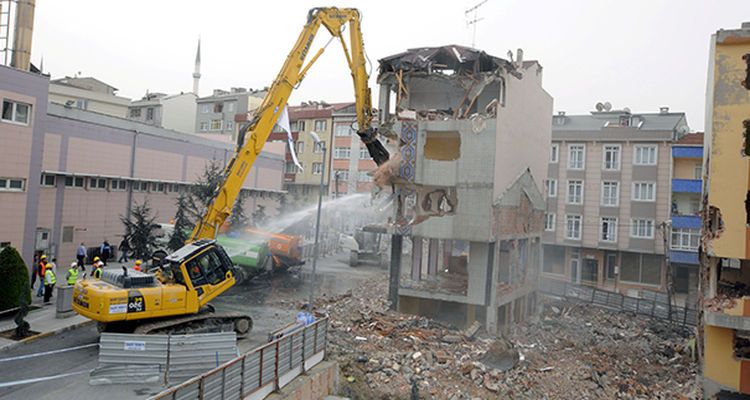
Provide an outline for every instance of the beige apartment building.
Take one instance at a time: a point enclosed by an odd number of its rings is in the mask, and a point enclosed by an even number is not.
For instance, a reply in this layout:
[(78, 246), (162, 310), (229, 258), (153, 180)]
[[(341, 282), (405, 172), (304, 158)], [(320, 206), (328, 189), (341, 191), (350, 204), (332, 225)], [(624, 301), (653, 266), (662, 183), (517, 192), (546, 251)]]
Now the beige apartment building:
[(567, 115), (562, 111), (552, 119), (552, 137), (547, 178), (545, 182), (546, 210), (543, 239), (545, 246), (543, 273), (545, 277), (586, 284), (632, 294), (641, 289), (666, 290), (665, 238), (669, 238), (671, 195), (671, 143), (689, 131), (685, 114), (663, 107), (656, 113), (634, 113), (629, 110), (605, 110), (601, 105), (589, 115)]
[(49, 82), (49, 93), (48, 97), (50, 102), (63, 105), (69, 108), (73, 108), (90, 111), (122, 118), (126, 118), (131, 99), (116, 95), (118, 89), (93, 77), (64, 77), (66, 78), (55, 79)]
[(331, 177), (330, 194), (337, 195), (371, 192), (374, 184), (372, 175), (377, 167), (365, 145), (360, 139), (352, 125), (356, 122), (356, 112), (355, 103), (346, 103), (332, 111), (333, 129), (333, 138), (332, 161), (333, 168)]
[[(225, 164), (234, 154), (234, 145), (184, 134), (125, 119), (48, 102), (49, 79), (45, 76), (0, 65), (0, 95), (3, 105), (0, 130), (0, 193), (0, 247), (11, 245), (18, 248), (30, 266), (34, 254), (43, 252), (57, 257), (61, 263), (74, 261), (76, 246), (83, 241), (89, 246), (96, 246), (106, 238), (115, 246), (124, 232), (121, 216), (127, 216), (132, 205), (148, 199), (159, 222), (170, 222), (176, 211), (175, 201), (178, 195), (187, 191), (211, 159)], [(269, 214), (273, 215), (280, 196), (284, 163), (283, 153), (269, 151), (280, 146), (269, 146), (260, 154), (246, 180), (244, 189), (249, 197), (245, 204), (248, 215), (260, 204), (265, 205)]]

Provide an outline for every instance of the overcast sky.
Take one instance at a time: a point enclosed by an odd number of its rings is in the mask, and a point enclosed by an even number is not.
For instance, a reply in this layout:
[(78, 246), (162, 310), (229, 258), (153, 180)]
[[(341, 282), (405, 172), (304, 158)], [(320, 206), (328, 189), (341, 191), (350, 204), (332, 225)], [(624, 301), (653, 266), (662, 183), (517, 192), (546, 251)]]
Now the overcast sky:
[[(495, 56), (506, 57), (507, 50), (524, 49), (525, 59), (538, 59), (544, 68), (544, 87), (554, 98), (554, 110), (572, 113), (589, 113), (597, 102), (610, 101), (615, 108), (629, 107), (635, 112), (656, 112), (661, 105), (685, 112), (692, 130), (703, 131), (707, 62), (710, 34), (721, 28), (738, 28), (743, 20), (750, 21), (750, 0), (606, 0), (576, 1), (489, 0), (480, 9), (475, 46)], [(119, 94), (137, 100), (147, 91), (173, 93), (192, 90), (192, 72), (198, 36), (202, 40), (201, 95), (208, 95), (215, 88), (244, 87), (261, 88), (271, 84), (306, 20), (308, 8), (332, 3), (315, 1), (145, 0), (115, 1), (89, 0), (37, 0), (32, 58), (36, 65), (44, 56), (44, 69), (55, 78), (78, 73), (95, 77), (119, 88)], [(472, 35), (464, 10), (481, 1), (350, 1), (337, 6), (359, 8), (363, 14), (362, 28), (367, 52), (372, 63), (371, 84), (377, 72), (377, 59), (414, 47), (454, 44), (471, 45)], [(333, 42), (292, 97), (293, 105), (306, 100), (353, 101), (352, 83), (338, 44)], [(315, 43), (318, 48), (329, 40), (328, 32), (321, 30)], [(377, 91), (375, 87), (372, 100), (377, 103)]]

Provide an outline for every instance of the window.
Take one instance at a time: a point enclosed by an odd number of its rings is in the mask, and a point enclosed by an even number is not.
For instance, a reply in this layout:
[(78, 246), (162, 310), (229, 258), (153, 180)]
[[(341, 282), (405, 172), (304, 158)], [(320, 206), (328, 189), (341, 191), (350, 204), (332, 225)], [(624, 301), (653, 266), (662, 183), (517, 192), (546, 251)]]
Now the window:
[(601, 206), (619, 206), (619, 182), (613, 181), (604, 181), (602, 184), (602, 193)]
[(42, 186), (51, 187), (55, 187), (56, 177), (55, 175), (48, 174), (44, 174), (42, 175), (41, 184)]
[(89, 189), (94, 189), (103, 190), (107, 188), (107, 180), (104, 178), (89, 178)]
[(649, 219), (631, 219), (631, 237), (635, 238), (654, 239), (654, 221)]
[(352, 130), (350, 126), (345, 124), (339, 124), (335, 125), (335, 136), (351, 136), (352, 132)]
[(215, 119), (210, 121), (210, 130), (213, 131), (218, 131), (222, 130), (222, 126), (223, 120), (219, 119)]
[(285, 164), (285, 173), (289, 174), (293, 174), (297, 172), (297, 168), (293, 161), (287, 161)]
[(674, 250), (697, 251), (699, 246), (700, 232), (698, 229), (676, 228), (672, 230), (671, 239), (671, 249)]
[(154, 108), (152, 107), (150, 107), (146, 109), (146, 120), (150, 121), (154, 119)]
[(23, 103), (16, 102), (8, 100), (3, 100), (2, 116), (2, 120), (5, 121), (27, 125), (29, 124), (30, 118), (31, 105)]
[(148, 182), (135, 181), (132, 183), (133, 191), (141, 192), (145, 192), (148, 191)]
[(556, 214), (552, 213), (546, 213), (545, 216), (545, 223), (544, 230), (547, 231), (553, 231), (555, 230)]
[(88, 100), (86, 99), (77, 99), (76, 102), (76, 108), (83, 110), (87, 110), (88, 108)]
[(213, 104), (213, 112), (216, 113), (222, 113), (223, 111), (223, 103), (218, 103), (218, 102)]
[(575, 170), (583, 170), (585, 167), (585, 145), (581, 144), (569, 144), (568, 147), (568, 169)]
[(201, 113), (207, 114), (205, 113), (210, 113), (211, 109), (211, 105), (209, 104), (203, 104), (201, 107)]
[(605, 242), (616, 242), (617, 238), (617, 218), (613, 217), (601, 217), (600, 241)]
[(605, 253), (605, 278), (608, 280), (614, 280), (616, 279), (617, 253)]
[(226, 107), (226, 111), (229, 112), (234, 112), (235, 110), (235, 103), (233, 102), (228, 102), (230, 103), (225, 103)]
[(363, 147), (359, 149), (359, 159), (362, 160), (371, 160), (372, 158), (367, 148), (365, 147)]
[(65, 186), (68, 187), (72, 187), (83, 188), (84, 186), (84, 178), (80, 177), (66, 176), (65, 179)]
[(293, 132), (297, 132), (298, 130), (298, 121), (292, 121), (290, 124), (290, 130)]
[(694, 167), (694, 179), (702, 179), (702, 165), (700, 164), (696, 164)]
[(582, 220), (582, 215), (566, 215), (566, 225), (565, 238), (572, 240), (581, 240)]
[[(302, 132), (306, 131), (306, 124), (304, 120), (300, 120), (292, 123), (295, 124), (296, 124), (298, 129), (298, 131)], [(293, 131), (296, 129), (292, 129)]]
[(178, 193), (179, 191), (179, 184), (172, 183), (167, 185), (167, 191), (170, 193)]
[(165, 183), (156, 182), (152, 182), (151, 187), (151, 191), (157, 193), (163, 193), (166, 191), (166, 187)]
[(337, 176), (339, 181), (348, 181), (349, 179), (349, 171), (347, 170), (335, 170), (335, 176)]
[(552, 163), (558, 163), (559, 159), (559, 144), (552, 144), (550, 150), (550, 157), (549, 162)]
[(141, 109), (139, 108), (132, 108), (131, 110), (130, 108), (129, 114), (131, 118), (139, 118), (141, 115)]
[(567, 201), (568, 204), (583, 204), (583, 180), (568, 180)]
[(0, 191), (24, 191), (25, 182), (23, 179), (5, 178), (0, 178)]
[(335, 147), (334, 152), (334, 158), (337, 159), (347, 159), (351, 158), (351, 149), (348, 147)]
[(325, 143), (323, 142), (315, 142), (314, 145), (314, 153), (323, 153), (323, 150), (325, 146)]
[(200, 130), (201, 132), (205, 132), (208, 131), (209, 126), (209, 122), (200, 122)]
[(545, 245), (544, 248), (544, 256), (543, 260), (544, 262), (543, 271), (559, 275), (564, 275), (565, 269), (564, 265), (565, 263), (565, 247), (561, 246)]
[(120, 179), (122, 180), (111, 180), (110, 188), (114, 191), (123, 191), (127, 189), (127, 182), (128, 181)]
[(297, 154), (301, 154), (304, 152), (305, 144), (304, 142), (300, 141), (299, 140), (296, 144), (296, 152)]
[(227, 131), (232, 131), (234, 127), (234, 121), (232, 120), (227, 120), (225, 124), (225, 127)]
[(578, 277), (580, 266), (580, 248), (572, 248), (571, 251), (570, 266), (571, 280), (574, 282), (580, 282)]
[(318, 162), (313, 162), (312, 165), (312, 174), (317, 175), (321, 174), (322, 172), (322, 163)]
[(619, 126), (624, 127), (630, 126), (631, 118), (630, 116), (624, 115), (619, 117)]
[(545, 180), (545, 189), (547, 197), (556, 197), (557, 195), (557, 180), (555, 179), (549, 179)]
[(639, 283), (643, 284), (660, 285), (661, 283), (662, 257), (651, 254), (642, 254), (626, 252), (621, 252), (620, 279), (624, 281)]
[(656, 165), (657, 161), (657, 147), (654, 145), (636, 145), (634, 148), (634, 165)]
[(605, 145), (603, 151), (603, 170), (620, 170), (620, 152), (621, 148), (620, 145)]
[(327, 125), (327, 121), (325, 120), (315, 120), (314, 125), (314, 131), (321, 133), (326, 130)]
[(633, 201), (655, 201), (655, 183), (651, 182), (633, 182)]
[(358, 173), (358, 181), (361, 182), (371, 182), (373, 181), (373, 177), (369, 175), (367, 171), (361, 171), (359, 172)]

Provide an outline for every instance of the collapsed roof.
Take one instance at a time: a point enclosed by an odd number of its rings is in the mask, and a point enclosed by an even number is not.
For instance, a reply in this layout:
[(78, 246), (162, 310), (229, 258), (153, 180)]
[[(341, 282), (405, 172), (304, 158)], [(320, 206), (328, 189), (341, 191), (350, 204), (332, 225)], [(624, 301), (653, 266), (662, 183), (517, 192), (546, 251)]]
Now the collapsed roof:
[(448, 46), (414, 48), (401, 53), (386, 57), (380, 60), (380, 74), (398, 71), (411, 72), (425, 72), (430, 73), (435, 71), (452, 70), (456, 73), (474, 73), (495, 71), (500, 68), (511, 70), (515, 69), (514, 65), (506, 60), (492, 56), (480, 50), (458, 45), (446, 45)]

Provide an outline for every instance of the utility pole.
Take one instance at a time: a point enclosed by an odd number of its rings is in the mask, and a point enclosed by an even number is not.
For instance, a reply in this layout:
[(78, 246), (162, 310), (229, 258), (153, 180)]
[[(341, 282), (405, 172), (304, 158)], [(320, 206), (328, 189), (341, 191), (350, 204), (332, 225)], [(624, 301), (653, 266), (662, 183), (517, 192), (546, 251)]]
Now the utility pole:
[[(476, 33), (477, 23), (485, 18), (478, 17), (478, 11), (480, 7), (485, 4), (489, 0), (483, 0), (469, 9), (465, 10), (465, 18), (472, 18), (466, 22), (467, 26), (473, 26), (472, 43), (472, 48), (475, 48)], [(473, 17), (468, 16), (473, 12)]]

